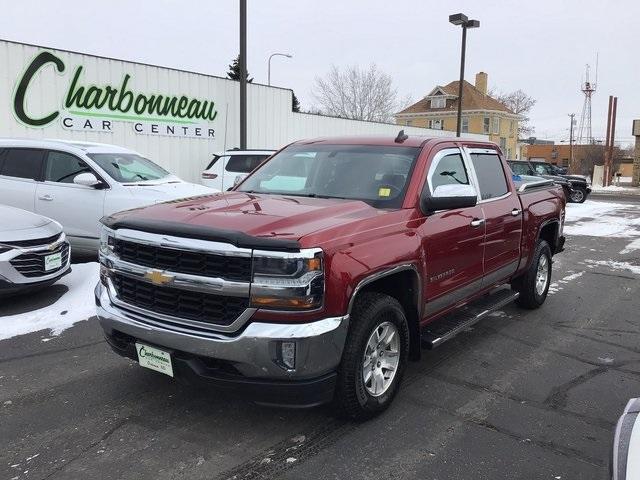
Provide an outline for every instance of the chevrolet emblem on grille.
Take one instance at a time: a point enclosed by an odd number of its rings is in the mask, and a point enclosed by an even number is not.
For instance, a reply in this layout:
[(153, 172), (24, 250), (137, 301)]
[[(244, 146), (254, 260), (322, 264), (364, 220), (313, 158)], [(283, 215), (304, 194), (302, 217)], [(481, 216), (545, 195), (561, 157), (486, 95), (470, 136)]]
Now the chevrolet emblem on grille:
[(167, 274), (160, 270), (154, 269), (153, 270), (149, 270), (145, 273), (144, 278), (148, 280), (152, 283), (156, 285), (164, 285), (170, 283), (174, 280), (174, 276)]

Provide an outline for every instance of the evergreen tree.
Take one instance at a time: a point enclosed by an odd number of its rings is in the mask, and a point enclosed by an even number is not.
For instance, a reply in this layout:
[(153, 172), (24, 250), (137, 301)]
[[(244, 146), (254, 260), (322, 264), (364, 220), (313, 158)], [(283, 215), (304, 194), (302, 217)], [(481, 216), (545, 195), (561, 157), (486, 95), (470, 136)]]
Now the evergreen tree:
[[(239, 54), (229, 66), (229, 70), (227, 73), (228, 78), (236, 81), (240, 81), (240, 75)], [(249, 74), (247, 69), (247, 82), (250, 83), (253, 81), (253, 78), (249, 78)]]
[(292, 111), (295, 112), (300, 112), (300, 104), (298, 99), (292, 89)]

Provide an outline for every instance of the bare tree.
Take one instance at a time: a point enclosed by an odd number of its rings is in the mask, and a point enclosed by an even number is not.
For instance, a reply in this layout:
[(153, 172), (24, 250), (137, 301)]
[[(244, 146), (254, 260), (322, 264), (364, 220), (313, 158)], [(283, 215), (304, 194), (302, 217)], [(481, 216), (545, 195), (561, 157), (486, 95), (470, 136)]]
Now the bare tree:
[(518, 135), (520, 139), (530, 135), (535, 131), (534, 127), (529, 124), (529, 119), (528, 114), (532, 108), (536, 104), (536, 100), (519, 89), (513, 92), (507, 93), (492, 91), (488, 94), (497, 100), (515, 113), (524, 117), (519, 121)]
[(407, 99), (399, 100), (397, 91), (394, 87), (391, 76), (378, 70), (376, 64), (372, 64), (365, 70), (357, 66), (348, 66), (343, 71), (334, 65), (324, 78), (316, 77), (312, 94), (316, 100), (321, 111), (325, 114), (346, 118), (370, 121), (378, 121), (385, 122), (392, 121), (392, 116), (400, 106), (406, 104)]

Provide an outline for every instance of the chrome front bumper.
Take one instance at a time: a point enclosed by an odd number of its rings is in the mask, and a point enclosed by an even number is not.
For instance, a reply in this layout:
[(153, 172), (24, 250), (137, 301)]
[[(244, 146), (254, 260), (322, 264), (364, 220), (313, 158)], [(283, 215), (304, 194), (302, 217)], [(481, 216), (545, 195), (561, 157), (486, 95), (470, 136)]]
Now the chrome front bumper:
[[(327, 318), (305, 324), (295, 324), (251, 322), (236, 336), (208, 333), (201, 335), (173, 330), (150, 324), (145, 316), (138, 312), (134, 312), (113, 303), (106, 288), (99, 283), (96, 289), (97, 316), (105, 333), (108, 337), (118, 333), (127, 335), (143, 342), (200, 357), (217, 360), (230, 364), (244, 377), (254, 379), (291, 380), (303, 380), (316, 378), (329, 373), (335, 372), (340, 362), (347, 334), (349, 315)], [(277, 363), (276, 350), (278, 342), (283, 340), (296, 341), (296, 369), (286, 370)]]

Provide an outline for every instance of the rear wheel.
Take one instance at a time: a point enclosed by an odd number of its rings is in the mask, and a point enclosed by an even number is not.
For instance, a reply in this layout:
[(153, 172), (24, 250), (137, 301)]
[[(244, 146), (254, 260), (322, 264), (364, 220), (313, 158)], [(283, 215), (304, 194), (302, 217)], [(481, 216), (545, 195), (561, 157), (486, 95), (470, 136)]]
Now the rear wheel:
[(529, 309), (535, 309), (541, 306), (546, 299), (551, 281), (552, 267), (552, 263), (551, 250), (548, 243), (543, 240), (539, 240), (536, 246), (531, 264), (526, 272), (512, 283), (513, 288), (521, 294), (516, 301), (519, 306)]
[(366, 292), (359, 295), (355, 302), (350, 321), (350, 327), (339, 371), (334, 402), (340, 414), (355, 419), (369, 418), (384, 411), (390, 404), (398, 390), (408, 357), (409, 339), (409, 331), (405, 314), (403, 308), (395, 298), (380, 293)]
[(586, 200), (587, 196), (586, 190), (585, 190), (581, 188), (576, 188), (571, 192), (570, 197), (571, 202), (576, 203), (582, 203)]

